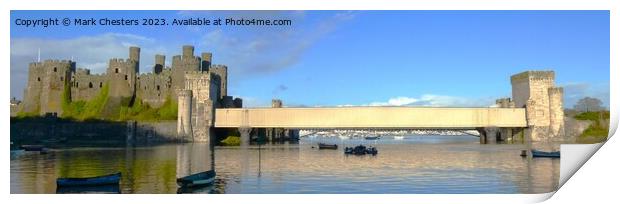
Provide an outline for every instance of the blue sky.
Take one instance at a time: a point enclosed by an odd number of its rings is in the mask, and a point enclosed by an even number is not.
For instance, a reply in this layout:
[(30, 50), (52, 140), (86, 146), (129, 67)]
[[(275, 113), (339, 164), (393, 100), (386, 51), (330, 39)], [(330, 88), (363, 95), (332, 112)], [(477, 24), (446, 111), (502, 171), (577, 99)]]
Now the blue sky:
[[(606, 107), (609, 103), (610, 56), (609, 39), (609, 11), (216, 11), (12, 11), (11, 19), (11, 95), (21, 98), (26, 81), (27, 63), (35, 60), (40, 47), (42, 59), (75, 59), (79, 67), (91, 68), (95, 73), (103, 73), (109, 58), (120, 57), (127, 58), (127, 46), (136, 45), (142, 47), (141, 72), (150, 72), (156, 54), (166, 54), (168, 66), (172, 56), (181, 54), (181, 45), (190, 44), (196, 45), (196, 56), (201, 52), (213, 52), (214, 64), (229, 65), (229, 95), (243, 98), (246, 106), (268, 106), (272, 98), (280, 98), (288, 106), (390, 105), (471, 106), (489, 106), (497, 98), (511, 96), (510, 75), (527, 70), (543, 69), (556, 71), (556, 84), (565, 87), (565, 107), (571, 107), (581, 97), (590, 96), (602, 99)], [(16, 19), (51, 18), (151, 18), (182, 19), (191, 17), (228, 18), (291, 19), (292, 26), (152, 26), (108, 27), (104, 26), (29, 28), (14, 25)]]

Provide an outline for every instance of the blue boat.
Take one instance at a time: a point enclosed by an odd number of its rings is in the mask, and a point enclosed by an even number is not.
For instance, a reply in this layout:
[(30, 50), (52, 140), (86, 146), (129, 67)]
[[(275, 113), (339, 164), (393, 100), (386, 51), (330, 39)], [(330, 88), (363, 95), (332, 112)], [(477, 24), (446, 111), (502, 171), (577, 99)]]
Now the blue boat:
[(214, 170), (211, 170), (203, 172), (195, 174), (194, 174), (180, 178), (177, 178), (177, 184), (182, 187), (191, 187), (208, 185), (213, 183), (215, 179), (216, 174)]
[(120, 194), (121, 192), (120, 187), (121, 186), (112, 184), (113, 185), (109, 185), (87, 186), (63, 186), (57, 187), (56, 192), (58, 194)]
[(88, 186), (111, 185), (118, 185), (120, 181), (121, 177), (121, 173), (119, 172), (117, 173), (95, 177), (73, 178), (58, 178), (56, 182), (58, 187), (75, 186)]
[[(535, 150), (531, 150), (532, 157), (538, 157), (555, 158), (560, 158), (560, 152), (558, 151), (547, 152), (543, 151)], [(526, 157), (527, 155), (527, 150), (522, 150), (521, 155), (522, 157)]]
[(543, 157), (556, 158), (560, 158), (560, 153), (559, 151), (547, 152), (544, 151), (532, 150), (532, 157)]

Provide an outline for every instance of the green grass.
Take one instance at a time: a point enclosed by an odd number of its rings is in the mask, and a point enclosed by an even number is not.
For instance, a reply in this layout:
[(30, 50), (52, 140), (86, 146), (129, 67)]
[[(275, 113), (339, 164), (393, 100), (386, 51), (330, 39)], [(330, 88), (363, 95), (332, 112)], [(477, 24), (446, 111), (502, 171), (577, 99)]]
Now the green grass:
[(585, 120), (592, 121), (592, 124), (585, 130), (581, 134), (577, 139), (577, 143), (597, 143), (602, 142), (606, 140), (609, 132), (609, 125), (610, 111), (600, 111), (598, 112), (584, 112), (576, 115), (574, 119), (581, 120)]
[(238, 136), (228, 136), (227, 138), (221, 141), (221, 143), (225, 146), (239, 146), (241, 142), (240, 137)]
[[(71, 101), (70, 90), (67, 85), (63, 93), (62, 102), (63, 113), (61, 117), (67, 119), (72, 119), (81, 121), (88, 120), (101, 120), (124, 121), (128, 120), (147, 121), (173, 120), (177, 119), (177, 102), (173, 100), (168, 96), (162, 106), (158, 108), (154, 108), (142, 102), (141, 98), (136, 98), (134, 103), (131, 105), (131, 98), (123, 98), (120, 103), (120, 108), (117, 110), (105, 110), (106, 103), (108, 103), (109, 85), (106, 83), (95, 97), (87, 101)], [(104, 113), (106, 111), (109, 113)], [(108, 112), (113, 111), (113, 113)]]
[(108, 98), (109, 88), (108, 84), (106, 83), (95, 97), (90, 100), (86, 101), (71, 101), (70, 90), (66, 85), (63, 93), (62, 102), (63, 113), (61, 117), (66, 118), (79, 120), (100, 119), (105, 119), (101, 115), (101, 113), (104, 108)]
[(609, 119), (610, 117), (610, 112), (608, 111), (602, 111), (598, 112), (585, 112), (577, 114), (574, 118), (578, 120), (583, 120), (598, 121), (602, 119)]
[(169, 120), (176, 120), (177, 118), (178, 106), (176, 102), (169, 97), (167, 97), (165, 102), (161, 107), (157, 108), (150, 107), (148, 104), (143, 103), (141, 99), (137, 98), (132, 106), (126, 105), (121, 106), (120, 110), (119, 119), (120, 120), (152, 121)]

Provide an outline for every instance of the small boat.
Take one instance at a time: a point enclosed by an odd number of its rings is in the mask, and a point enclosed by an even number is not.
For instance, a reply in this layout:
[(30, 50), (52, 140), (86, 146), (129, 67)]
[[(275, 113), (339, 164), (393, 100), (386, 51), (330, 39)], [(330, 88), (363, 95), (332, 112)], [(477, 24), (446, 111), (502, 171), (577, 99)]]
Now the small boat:
[(206, 185), (212, 184), (214, 182), (216, 174), (214, 170), (210, 170), (203, 172), (194, 174), (180, 178), (177, 178), (177, 183), (179, 186), (186, 187), (190, 187)]
[(56, 192), (58, 194), (120, 194), (121, 192), (119, 185), (117, 183), (116, 185), (112, 184), (113, 185), (109, 185), (87, 186), (63, 186), (57, 187)]
[(378, 136), (366, 136), (368, 137), (364, 137), (364, 139), (369, 140), (377, 140), (381, 138)]
[(345, 154), (362, 155), (369, 154), (376, 155), (378, 152), (376, 148), (374, 147), (367, 147), (363, 145), (359, 145), (355, 147), (345, 147), (345, 151), (344, 152)]
[(321, 149), (337, 149), (338, 147), (338, 145), (336, 144), (332, 144), (318, 143), (318, 148)]
[[(531, 150), (532, 157), (539, 157), (556, 158), (560, 158), (560, 152), (558, 151), (547, 152), (543, 151), (535, 150)], [(527, 155), (527, 150), (522, 150), (521, 152), (521, 156), (524, 157), (528, 156)]]
[(560, 158), (560, 152), (558, 151), (546, 152), (544, 151), (532, 150), (532, 156), (535, 157), (543, 157), (556, 158)]
[(43, 148), (38, 152), (43, 155), (44, 154), (48, 154), (50, 150), (47, 148)]
[(39, 151), (43, 150), (44, 146), (42, 145), (22, 145), (21, 144), (20, 149), (22, 149), (26, 151)]
[(377, 149), (374, 147), (370, 147), (366, 149), (366, 154), (370, 154), (375, 155), (378, 153)]
[(218, 192), (216, 190), (216, 189), (215, 185), (203, 185), (205, 186), (193, 187), (188, 187), (182, 186), (177, 189), (177, 194), (194, 194), (199, 193), (203, 194), (205, 193), (210, 194)]
[(56, 181), (58, 187), (75, 186), (88, 186), (111, 185), (118, 185), (120, 181), (121, 177), (121, 173), (120, 172), (116, 173), (107, 175), (93, 177), (73, 178), (58, 178)]
[(403, 140), (404, 138), (404, 136), (394, 136), (394, 140)]
[(340, 135), (339, 138), (343, 140), (350, 139), (350, 136), (348, 136)]

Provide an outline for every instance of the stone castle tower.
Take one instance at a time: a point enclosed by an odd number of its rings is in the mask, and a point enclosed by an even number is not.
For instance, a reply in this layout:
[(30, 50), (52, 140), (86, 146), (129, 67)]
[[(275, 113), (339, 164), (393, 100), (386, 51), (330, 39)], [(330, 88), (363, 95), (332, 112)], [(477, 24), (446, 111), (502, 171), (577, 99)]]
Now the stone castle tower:
[(65, 88), (69, 88), (72, 73), (76, 71), (75, 66), (75, 62), (66, 60), (46, 60), (42, 62), (29, 63), (28, 74), (28, 79), (27, 86), (24, 92), (24, 97), (22, 111), (32, 113), (43, 113), (54, 112), (62, 115), (62, 98), (71, 96), (65, 96), (64, 92)]
[(555, 73), (552, 71), (527, 71), (511, 76), (512, 92), (512, 97), (515, 108), (526, 108), (526, 115), (528, 127), (525, 131), (526, 137), (529, 133), (529, 138), (534, 141), (543, 141), (563, 138), (564, 134), (564, 122), (563, 97), (563, 88), (559, 87), (555, 87)]

